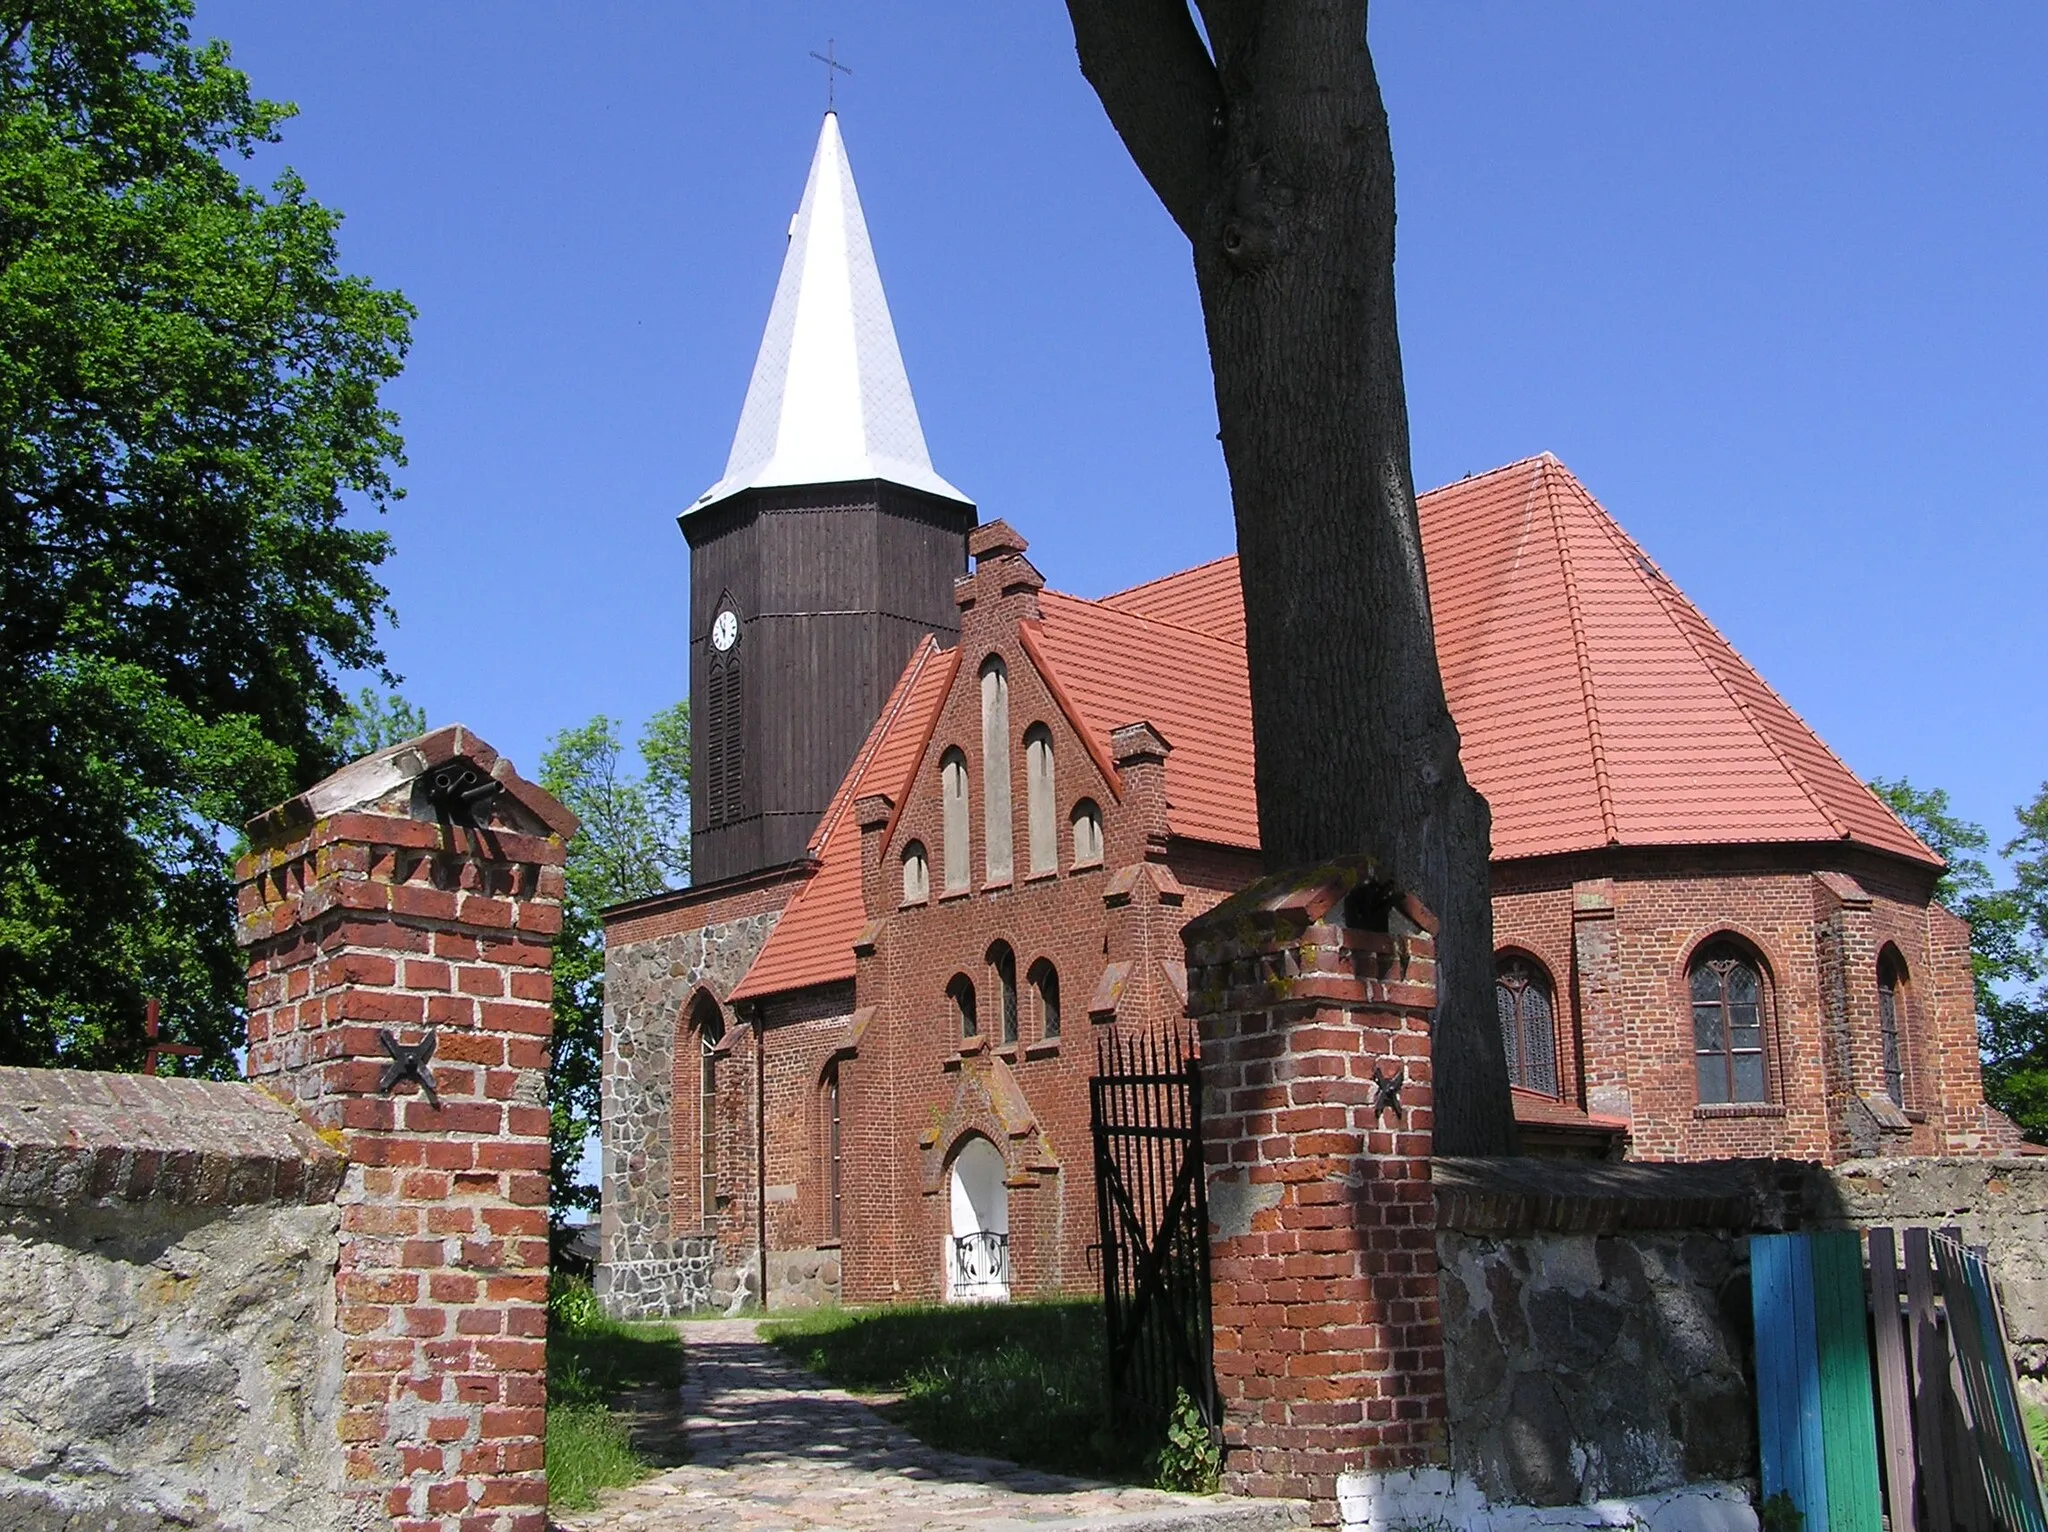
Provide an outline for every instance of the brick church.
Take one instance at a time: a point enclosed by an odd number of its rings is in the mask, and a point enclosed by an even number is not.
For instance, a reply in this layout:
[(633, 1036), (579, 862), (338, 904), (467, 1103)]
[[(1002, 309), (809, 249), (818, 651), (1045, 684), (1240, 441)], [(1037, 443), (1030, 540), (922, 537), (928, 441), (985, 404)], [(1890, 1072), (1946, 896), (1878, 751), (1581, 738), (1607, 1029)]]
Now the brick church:
[[(1094, 1289), (1096, 1221), (1086, 1087), (1102, 1036), (1177, 1019), (1187, 996), (1179, 929), (1260, 871), (1242, 611), (1235, 559), (1222, 559), (1093, 601), (1050, 590), (1010, 521), (990, 520), (932, 468), (835, 117), (825, 119), (724, 476), (681, 516), (691, 566), (690, 685), (694, 731), (693, 886), (608, 911), (600, 1291), (615, 1314), (667, 1313), (766, 1289), (772, 1303), (999, 1297)], [(1766, 684), (1562, 464), (1545, 454), (1433, 491), (1418, 502), (1441, 665), (1469, 777), (1491, 804), (1498, 1015), (1526, 1151), (1645, 1159), (1979, 1153), (2017, 1139), (1981, 1099), (1966, 925), (1930, 899), (1941, 865)]]

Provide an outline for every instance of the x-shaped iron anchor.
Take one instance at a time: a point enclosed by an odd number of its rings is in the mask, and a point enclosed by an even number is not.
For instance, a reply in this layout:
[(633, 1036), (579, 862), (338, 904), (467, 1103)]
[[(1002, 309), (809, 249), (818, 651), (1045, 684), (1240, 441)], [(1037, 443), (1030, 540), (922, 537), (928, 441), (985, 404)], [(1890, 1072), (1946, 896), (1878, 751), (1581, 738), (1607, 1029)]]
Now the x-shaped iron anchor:
[(1396, 1066), (1391, 1075), (1383, 1075), (1378, 1065), (1374, 1065), (1372, 1079), (1375, 1091), (1372, 1107), (1372, 1122), (1377, 1125), (1383, 1112), (1391, 1112), (1397, 1124), (1401, 1121), (1402, 1103), (1399, 1094), (1405, 1082), (1405, 1066)]
[(383, 1068), (378, 1089), (389, 1094), (399, 1082), (410, 1079), (418, 1083), (432, 1107), (438, 1109), (440, 1104), (434, 1080), (428, 1064), (435, 1050), (436, 1030), (430, 1027), (421, 1042), (413, 1045), (402, 1044), (390, 1030), (379, 1030), (379, 1040), (391, 1059)]

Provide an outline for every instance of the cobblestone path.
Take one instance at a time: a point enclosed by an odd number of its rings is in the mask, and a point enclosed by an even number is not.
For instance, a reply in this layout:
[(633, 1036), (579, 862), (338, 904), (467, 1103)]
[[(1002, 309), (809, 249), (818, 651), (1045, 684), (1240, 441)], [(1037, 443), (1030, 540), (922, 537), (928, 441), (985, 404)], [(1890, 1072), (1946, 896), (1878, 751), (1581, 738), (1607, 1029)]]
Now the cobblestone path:
[(865, 1532), (869, 1529), (916, 1529), (925, 1532), (1256, 1532), (1307, 1525), (1306, 1507), (1293, 1502), (1230, 1501), (1095, 1484), (1027, 1470), (1010, 1463), (940, 1452), (922, 1445), (859, 1401), (801, 1371), (757, 1337), (753, 1321), (715, 1321), (684, 1324), (687, 1369), (682, 1401), (689, 1463), (611, 1497), (597, 1510), (557, 1515), (563, 1532)]

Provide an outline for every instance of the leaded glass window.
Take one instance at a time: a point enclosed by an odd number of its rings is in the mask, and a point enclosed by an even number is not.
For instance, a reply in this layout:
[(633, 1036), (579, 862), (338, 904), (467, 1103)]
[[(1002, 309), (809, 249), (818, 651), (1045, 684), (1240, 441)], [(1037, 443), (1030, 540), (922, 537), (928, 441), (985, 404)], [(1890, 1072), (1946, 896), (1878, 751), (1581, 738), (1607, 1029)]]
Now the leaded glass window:
[(1015, 1045), (1019, 1040), (1019, 1004), (1016, 962), (1011, 949), (1005, 944), (998, 942), (989, 949), (988, 960), (995, 971), (1000, 999), (1000, 1040), (1002, 1045)]
[(1548, 977), (1539, 966), (1519, 957), (1508, 957), (1497, 965), (1496, 999), (1502, 1039), (1511, 1084), (1554, 1097), (1558, 1095), (1556, 1039), (1553, 993)]
[(1724, 943), (1706, 949), (1695, 959), (1690, 976), (1698, 1099), (1703, 1104), (1762, 1102), (1767, 1099), (1763, 1039), (1761, 979), (1754, 963), (1736, 948)]
[(1057, 1039), (1061, 1033), (1061, 1012), (1058, 972), (1048, 960), (1040, 959), (1033, 966), (1029, 977), (1038, 995), (1039, 1000), (1041, 1036), (1046, 1039)]

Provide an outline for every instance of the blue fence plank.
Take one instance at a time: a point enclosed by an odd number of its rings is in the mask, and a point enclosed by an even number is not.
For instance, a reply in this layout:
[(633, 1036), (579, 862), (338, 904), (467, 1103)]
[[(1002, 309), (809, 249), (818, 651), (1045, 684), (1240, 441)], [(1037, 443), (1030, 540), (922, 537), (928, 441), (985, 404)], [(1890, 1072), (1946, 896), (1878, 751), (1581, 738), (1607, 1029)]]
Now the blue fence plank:
[(1808, 1235), (1756, 1235), (1750, 1239), (1753, 1312), (1755, 1326), (1761, 1468), (1765, 1496), (1783, 1491), (1804, 1514), (1808, 1528), (1827, 1527), (1827, 1484), (1811, 1245)]
[(1789, 1251), (1784, 1235), (1758, 1235), (1750, 1239), (1751, 1280), (1757, 1378), (1759, 1438), (1763, 1494), (1768, 1497), (1781, 1492), (1791, 1493), (1797, 1469), (1796, 1378), (1792, 1363), (1792, 1342)]

